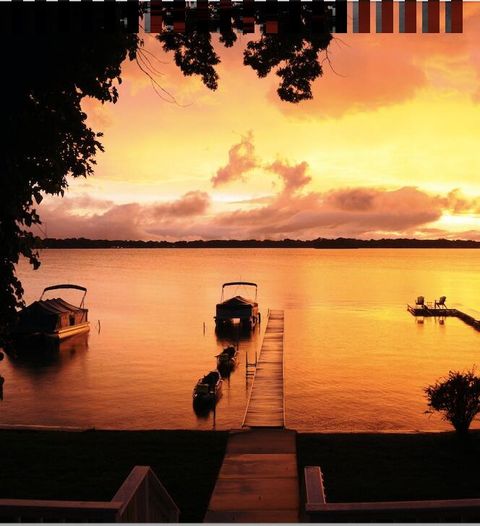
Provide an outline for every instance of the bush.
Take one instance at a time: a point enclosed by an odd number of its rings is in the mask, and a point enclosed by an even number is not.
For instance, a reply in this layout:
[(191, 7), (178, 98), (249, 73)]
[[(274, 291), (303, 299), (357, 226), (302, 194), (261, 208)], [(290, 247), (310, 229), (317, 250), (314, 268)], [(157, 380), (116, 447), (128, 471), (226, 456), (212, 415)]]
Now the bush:
[(466, 372), (450, 371), (447, 377), (436, 381), (436, 383), (427, 387), (424, 389), (428, 400), (428, 406), (434, 410), (443, 413), (443, 418), (451, 423), (458, 434), (466, 434), (474, 417), (480, 412), (480, 378), (475, 375), (474, 369)]

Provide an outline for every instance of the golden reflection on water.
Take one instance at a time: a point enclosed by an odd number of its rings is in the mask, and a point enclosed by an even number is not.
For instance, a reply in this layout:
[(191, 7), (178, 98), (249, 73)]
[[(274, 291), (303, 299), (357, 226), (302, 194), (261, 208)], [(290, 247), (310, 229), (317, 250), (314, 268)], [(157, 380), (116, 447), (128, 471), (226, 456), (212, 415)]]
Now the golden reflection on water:
[(259, 284), (259, 303), (264, 321), (268, 308), (285, 309), (286, 420), (289, 427), (301, 430), (351, 431), (356, 430), (432, 430), (449, 429), (437, 414), (428, 418), (422, 388), (452, 369), (466, 369), (477, 363), (480, 334), (457, 319), (446, 319), (444, 325), (431, 318), (420, 324), (406, 311), (406, 303), (423, 294), (429, 302), (445, 294), (448, 306), (459, 308), (480, 319), (478, 300), (480, 288), (480, 252), (472, 250), (377, 250), (191, 249), (123, 250), (44, 250), (41, 269), (33, 273), (25, 263), (19, 268), (29, 302), (37, 299), (45, 286), (62, 282), (78, 283), (88, 287), (87, 301), (92, 329), (85, 344), (61, 352), (54, 361), (28, 365), (8, 358), (0, 364), (0, 373), (5, 377), (4, 398), (0, 406), (0, 424), (35, 424), (111, 428), (235, 428), (241, 425), (250, 386), (245, 377), (246, 352), (251, 362), (261, 342), (261, 327), (248, 339), (239, 339), (239, 365), (224, 384), (216, 414), (196, 415), (192, 407), (192, 388), (198, 379), (216, 366), (215, 355), (237, 338), (217, 338), (212, 319), (223, 281), (250, 280)]

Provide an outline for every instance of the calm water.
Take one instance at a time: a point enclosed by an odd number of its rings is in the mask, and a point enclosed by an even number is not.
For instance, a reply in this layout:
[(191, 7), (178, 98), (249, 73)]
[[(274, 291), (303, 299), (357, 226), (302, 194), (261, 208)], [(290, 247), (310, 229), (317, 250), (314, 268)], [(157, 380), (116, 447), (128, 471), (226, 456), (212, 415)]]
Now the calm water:
[[(480, 251), (456, 250), (286, 250), (278, 249), (122, 250), (44, 250), (41, 269), (33, 273), (25, 263), (19, 266), (28, 302), (37, 299), (45, 286), (66, 281), (88, 286), (87, 305), (90, 309), (91, 331), (87, 339), (73, 340), (64, 346), (56, 359), (40, 364), (5, 359), (0, 365), (0, 373), (5, 377), (4, 398), (0, 403), (0, 424), (26, 424), (84, 426), (103, 428), (213, 428), (213, 414), (199, 419), (192, 410), (191, 391), (198, 377), (215, 367), (215, 357), (228, 342), (217, 340), (212, 319), (222, 282), (241, 279), (258, 282), (260, 307), (265, 320), (268, 308), (285, 309), (285, 334), (286, 415), (288, 427), (306, 431), (440, 430), (449, 428), (438, 416), (425, 416), (426, 405), (422, 388), (452, 369), (464, 369), (480, 362), (480, 334), (457, 319), (447, 319), (443, 325), (430, 318), (420, 325), (404, 308), (420, 294), (430, 300), (446, 294), (448, 306), (460, 308), (479, 318), (480, 296)], [(217, 407), (215, 427), (221, 429), (241, 426), (249, 388), (245, 376), (245, 355), (252, 359), (261, 342), (261, 328), (248, 340), (240, 340), (240, 365), (224, 385), (223, 396)]]

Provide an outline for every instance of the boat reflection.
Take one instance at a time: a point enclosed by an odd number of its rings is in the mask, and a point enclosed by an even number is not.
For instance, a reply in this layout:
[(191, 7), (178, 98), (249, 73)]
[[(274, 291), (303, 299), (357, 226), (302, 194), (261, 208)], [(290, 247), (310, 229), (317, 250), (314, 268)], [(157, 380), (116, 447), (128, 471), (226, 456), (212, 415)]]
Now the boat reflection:
[[(240, 324), (235, 323), (227, 325), (221, 330), (216, 331), (217, 348), (218, 350), (216, 355), (217, 361), (217, 368), (220, 372), (223, 379), (229, 379), (232, 373), (239, 368), (243, 371), (245, 367), (247, 370), (247, 380), (249, 375), (250, 362), (257, 350), (258, 344), (258, 338), (261, 333), (261, 329), (259, 324), (251, 331), (245, 331)], [(229, 348), (235, 349), (234, 360), (219, 360), (219, 357)]]
[(24, 346), (11, 346), (7, 349), (7, 353), (9, 361), (14, 367), (36, 369), (47, 366), (54, 366), (61, 367), (71, 362), (77, 357), (88, 351), (88, 345), (89, 333), (83, 333), (71, 337), (62, 341), (57, 341), (51, 340), (40, 345)]
[(215, 332), (217, 340), (220, 343), (225, 347), (228, 345), (233, 345), (241, 341), (247, 341), (252, 339), (260, 330), (260, 324), (257, 324), (253, 330), (245, 330), (243, 325), (238, 322), (233, 322), (233, 323), (220, 326), (216, 326)]
[(252, 334), (256, 332), (260, 328), (260, 323), (256, 323), (253, 328), (242, 323), (238, 319), (234, 319), (229, 323), (222, 324), (220, 325), (216, 325), (215, 330), (217, 337), (222, 338), (233, 335), (237, 336), (240, 340), (246, 340), (250, 338)]

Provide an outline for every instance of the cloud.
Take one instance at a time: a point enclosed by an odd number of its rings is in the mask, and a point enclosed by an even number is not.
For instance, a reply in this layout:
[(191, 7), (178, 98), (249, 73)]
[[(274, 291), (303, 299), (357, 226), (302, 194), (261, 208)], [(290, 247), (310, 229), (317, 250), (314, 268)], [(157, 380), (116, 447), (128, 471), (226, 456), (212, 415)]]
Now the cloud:
[[(40, 208), (41, 218), (47, 222), (49, 237), (85, 237), (111, 239), (229, 239), (267, 238), (280, 239), (291, 237), (303, 239), (321, 237), (398, 237), (407, 235), (432, 236), (435, 228), (441, 227), (442, 216), (462, 215), (473, 216), (480, 213), (480, 197), (466, 197), (458, 188), (444, 194), (429, 193), (415, 186), (405, 186), (398, 188), (366, 187), (362, 186), (338, 188), (321, 192), (307, 189), (311, 180), (309, 164), (305, 161), (294, 163), (280, 158), (272, 162), (264, 162), (256, 157), (251, 131), (229, 149), (229, 163), (218, 170), (214, 185), (237, 179), (246, 180), (246, 175), (253, 167), (267, 174), (273, 174), (281, 181), (281, 185), (274, 194), (241, 202), (236, 201), (216, 207), (209, 194), (203, 191), (189, 191), (174, 200), (162, 202), (118, 204), (112, 201), (97, 199), (86, 194), (62, 199), (60, 206), (57, 200), (46, 199)], [(225, 206), (231, 206), (233, 210), (225, 211)]]
[(454, 189), (442, 198), (442, 202), (445, 208), (449, 209), (453, 213), (457, 214), (466, 213), (480, 214), (480, 197), (473, 198), (464, 196), (459, 189)]
[[(422, 89), (433, 85), (439, 88), (454, 90), (478, 102), (480, 98), (478, 83), (465, 80), (464, 75), (471, 71), (478, 81), (480, 77), (480, 55), (477, 42), (480, 29), (480, 7), (477, 2), (464, 2), (464, 33), (443, 35), (419, 33), (406, 36), (397, 32), (393, 34), (347, 34), (332, 40), (328, 50), (328, 61), (322, 57), (324, 73), (313, 85), (313, 99), (297, 105), (293, 105), (280, 101), (273, 86), (268, 93), (269, 102), (291, 118), (300, 119), (333, 117), (338, 118), (350, 113), (376, 110), (382, 107), (405, 102), (413, 98)], [(421, 20), (422, 4), (417, 2), (417, 20)], [(375, 7), (372, 2), (371, 9)]]
[[(323, 236), (327, 237), (352, 235), (357, 236), (369, 236), (379, 231), (397, 234), (402, 231), (433, 222), (442, 216), (442, 199), (414, 188), (406, 187), (401, 189), (389, 190), (373, 188), (361, 188), (343, 189), (322, 193), (311, 193), (304, 195), (293, 195), (287, 200), (281, 191), (268, 205), (247, 211), (236, 210), (219, 218), (217, 223), (228, 224), (233, 237), (240, 235), (244, 237), (269, 237), (280, 238), (293, 236), (303, 238)], [(214, 231), (216, 225), (211, 225)], [(358, 196), (367, 196), (362, 199)]]
[[(321, 237), (349, 237), (368, 238), (413, 236), (429, 238), (435, 237), (478, 238), (478, 231), (469, 231), (453, 233), (437, 228), (434, 224), (445, 214), (474, 214), (479, 212), (479, 197), (468, 199), (455, 190), (443, 195), (429, 193), (415, 187), (406, 187), (390, 189), (367, 187), (342, 188), (323, 192), (299, 193), (290, 189), (302, 187), (306, 172), (299, 169), (287, 164), (281, 165), (289, 175), (296, 174), (284, 182), (284, 186), (273, 196), (264, 198), (253, 208), (245, 209), (238, 203), (232, 203), (233, 211), (216, 212), (208, 194), (204, 192), (192, 191), (171, 202), (143, 204), (138, 203), (112, 204), (105, 210), (99, 209), (107, 203), (90, 201), (90, 211), (76, 209), (73, 202), (68, 202), (66, 206), (50, 203), (46, 206), (42, 203), (40, 212), (50, 237), (87, 237), (95, 239), (165, 239), (169, 240), (186, 239), (240, 239), (259, 238), (282, 239), (287, 237), (305, 239)], [(84, 205), (83, 199), (79, 199), (78, 203)]]
[(275, 173), (282, 178), (284, 185), (284, 191), (289, 192), (295, 192), (308, 184), (311, 180), (310, 176), (306, 175), (306, 171), (308, 170), (308, 163), (304, 162), (292, 166), (286, 161), (278, 160), (264, 168)]
[(75, 198), (59, 198), (46, 200), (39, 208), (44, 230), (46, 226), (49, 237), (85, 237), (95, 239), (150, 239), (149, 231), (153, 228), (160, 228), (165, 225), (175, 232), (175, 226), (185, 221), (189, 223), (196, 217), (205, 213), (210, 205), (210, 198), (207, 193), (199, 191), (192, 191), (171, 202), (143, 204), (138, 203), (116, 204), (111, 201), (96, 200), (94, 197), (82, 196)]
[[(283, 192), (288, 193), (293, 193), (303, 188), (311, 181), (311, 177), (307, 173), (309, 167), (308, 163), (304, 161), (293, 165), (287, 160), (280, 158), (271, 163), (261, 163), (255, 154), (255, 147), (253, 141), (253, 135), (251, 131), (243, 136), (240, 142), (232, 146), (229, 151), (229, 161), (227, 165), (218, 169), (217, 174), (211, 180), (214, 187), (236, 180), (246, 181), (246, 174), (254, 168), (273, 173), (279, 177), (283, 184)], [(265, 202), (265, 196), (260, 199)]]
[(141, 224), (142, 207), (139, 203), (119, 204), (114, 204), (107, 211), (97, 212), (90, 211), (84, 214), (72, 206), (64, 207), (60, 204), (56, 206), (42, 204), (39, 211), (44, 230), (48, 233), (48, 237), (64, 238), (71, 237), (83, 237), (95, 239), (143, 239), (144, 229)]
[(99, 199), (85, 193), (79, 195), (74, 197), (70, 196), (65, 197), (62, 201), (62, 205), (61, 205), (63, 209), (74, 209), (79, 210), (79, 209), (91, 211), (106, 210), (110, 208), (115, 204), (114, 201), (106, 199)]
[(255, 150), (253, 142), (253, 135), (251, 131), (249, 131), (246, 136), (242, 136), (241, 141), (230, 148), (228, 155), (229, 159), (227, 165), (218, 169), (216, 175), (211, 180), (214, 187), (236, 180), (240, 180), (244, 178), (244, 174), (258, 166), (257, 160), (255, 156)]
[(356, 188), (352, 189), (346, 189), (334, 191), (326, 195), (326, 202), (341, 210), (356, 211), (365, 211), (371, 209), (373, 206), (374, 199), (376, 194), (376, 190), (365, 188)]
[(153, 215), (156, 219), (160, 219), (168, 217), (188, 217), (203, 214), (207, 210), (210, 205), (210, 197), (206, 192), (198, 191), (190, 191), (179, 199), (172, 202), (159, 204), (153, 207), (152, 211)]

